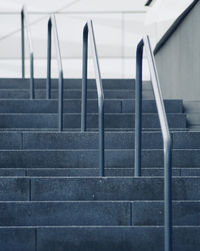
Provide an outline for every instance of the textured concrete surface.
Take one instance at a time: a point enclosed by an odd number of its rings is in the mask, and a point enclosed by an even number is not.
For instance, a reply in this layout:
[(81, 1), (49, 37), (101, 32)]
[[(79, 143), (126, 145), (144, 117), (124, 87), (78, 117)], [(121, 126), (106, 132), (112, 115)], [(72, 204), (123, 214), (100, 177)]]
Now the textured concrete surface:
[[(43, 100), (14, 99), (7, 100), (9, 99), (0, 100), (0, 113), (58, 113), (58, 104), (57, 100), (47, 100), (43, 99)], [(109, 100), (105, 99), (104, 104), (104, 113), (133, 113), (135, 110), (135, 100), (131, 99), (124, 100), (116, 99)], [(69, 99), (64, 101), (64, 113), (81, 113), (81, 99)], [(174, 100), (170, 101), (165, 99), (165, 106), (166, 112), (171, 113), (182, 113), (182, 100)], [(157, 113), (157, 109), (154, 100), (143, 100), (143, 113)], [(87, 113), (98, 113), (98, 104), (97, 99), (88, 99), (87, 104)]]
[[(99, 150), (0, 150), (0, 162), (1, 168), (69, 168), (98, 168), (98, 162)], [(126, 149), (124, 150), (116, 149), (114, 150), (105, 150), (105, 167), (109, 168), (113, 167), (122, 168), (134, 168), (134, 149)], [(178, 168), (199, 168), (200, 150), (190, 150), (184, 149), (182, 150), (173, 150), (172, 155), (172, 163), (173, 167)], [(160, 168), (163, 167), (163, 150), (149, 149), (151, 150), (142, 150), (142, 167)]]
[(27, 228), (1, 228), (0, 226), (0, 251), (27, 251), (27, 250), (31, 251), (35, 251), (36, 249), (36, 231), (35, 229)]
[(108, 226), (129, 226), (131, 223), (131, 206), (129, 202), (0, 202), (0, 226)]
[[(145, 202), (133, 202), (132, 207), (132, 224), (138, 226), (138, 225), (143, 226), (154, 225), (152, 226), (164, 225), (164, 203), (162, 202), (155, 202), (147, 201)], [(199, 215), (200, 207), (200, 202), (198, 201), (176, 201), (178, 202), (173, 202), (173, 225), (176, 226), (199, 226), (200, 224), (200, 213)]]
[[(65, 115), (65, 125), (77, 130), (60, 133), (56, 132), (57, 122), (57, 80), (52, 81), (52, 93), (55, 100), (28, 100), (29, 94), (29, 81), (0, 79), (0, 98), (8, 96), (9, 100), (0, 100), (0, 126), (5, 127), (5, 131), (0, 131), (0, 251), (33, 251), (65, 251), (102, 251), (113, 250), (118, 251), (146, 250), (158, 251), (163, 250), (163, 192), (163, 143), (155, 103), (149, 83), (145, 83), (143, 87), (143, 97), (150, 99), (143, 102), (143, 124), (146, 129), (142, 136), (142, 177), (134, 178), (134, 128), (135, 90), (134, 80), (104, 80), (105, 97), (113, 100), (105, 99), (105, 124), (112, 132), (105, 131), (105, 178), (99, 178), (98, 159), (98, 131), (91, 131), (91, 127), (97, 127), (97, 103), (96, 85), (94, 80), (88, 81), (88, 96), (95, 100), (88, 100), (88, 120), (90, 131), (86, 133), (80, 133), (80, 114), (81, 80), (64, 80), (65, 93), (64, 110), (70, 113)], [(200, 157), (199, 138), (200, 134), (186, 132), (186, 120), (181, 100), (164, 100), (170, 126), (184, 131), (172, 132), (174, 147), (172, 159), (173, 163), (173, 177), (174, 221), (176, 225), (185, 227), (174, 228), (174, 251), (196, 251), (199, 246), (199, 229), (200, 167), (199, 163)], [(45, 80), (36, 80), (36, 98), (45, 98)], [(24, 127), (34, 128), (24, 132)], [(16, 132), (9, 131), (14, 125)], [(36, 128), (41, 128), (45, 130), (40, 132)], [(190, 224), (190, 228), (184, 226)], [(55, 127), (55, 131), (50, 130)]]
[(24, 201), (29, 200), (30, 196), (30, 192), (29, 188), (30, 184), (29, 179), (25, 178), (4, 178), (0, 177), (0, 201)]
[[(155, 177), (136, 178), (130, 177), (123, 178), (119, 177), (113, 178), (114, 177), (98, 178), (83, 178), (31, 178), (31, 197), (33, 201), (42, 200), (50, 201), (57, 200), (126, 200), (163, 200), (163, 178)], [(175, 177), (177, 178), (173, 178), (173, 199), (178, 200), (199, 200), (200, 198), (199, 190), (200, 184), (199, 182), (200, 178), (194, 177), (187, 178), (179, 177), (181, 178)]]
[[(0, 128), (31, 128), (35, 129), (40, 128), (58, 128), (58, 114), (32, 114), (28, 113), (24, 114), (20, 114), (13, 113), (15, 114), (0, 114)], [(105, 128), (135, 128), (135, 117), (133, 114), (115, 113), (109, 114), (104, 114), (104, 124)], [(66, 113), (63, 115), (64, 123), (64, 128), (76, 129), (81, 127), (81, 114), (76, 114)], [(174, 128), (186, 128), (186, 115), (179, 113), (177, 114), (167, 114), (168, 119), (169, 127)], [(150, 114), (146, 113), (148, 114), (143, 114), (142, 119), (142, 124), (143, 128), (154, 128), (160, 129), (160, 123), (157, 114)], [(87, 128), (98, 128), (98, 114), (87, 114)]]

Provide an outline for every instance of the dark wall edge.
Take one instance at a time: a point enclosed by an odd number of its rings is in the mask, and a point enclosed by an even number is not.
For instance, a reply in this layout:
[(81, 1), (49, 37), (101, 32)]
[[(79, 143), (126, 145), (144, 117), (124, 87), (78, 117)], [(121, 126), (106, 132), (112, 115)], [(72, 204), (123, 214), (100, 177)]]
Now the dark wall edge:
[(176, 30), (179, 26), (184, 20), (185, 18), (191, 11), (199, 1), (200, 0), (194, 0), (188, 7), (175, 21), (166, 32), (157, 44), (154, 50), (154, 54), (158, 53), (158, 52), (162, 47), (168, 40)]

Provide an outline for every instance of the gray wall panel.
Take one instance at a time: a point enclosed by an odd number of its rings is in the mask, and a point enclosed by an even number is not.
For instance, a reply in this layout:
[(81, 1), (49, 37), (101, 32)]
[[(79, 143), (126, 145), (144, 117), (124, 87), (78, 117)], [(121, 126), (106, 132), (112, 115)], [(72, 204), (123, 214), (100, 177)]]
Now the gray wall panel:
[(164, 98), (171, 99), (178, 98), (186, 100), (200, 100), (200, 31), (199, 27), (200, 23), (200, 1), (196, 5), (172, 35), (161, 48), (156, 54), (156, 61), (160, 80)]

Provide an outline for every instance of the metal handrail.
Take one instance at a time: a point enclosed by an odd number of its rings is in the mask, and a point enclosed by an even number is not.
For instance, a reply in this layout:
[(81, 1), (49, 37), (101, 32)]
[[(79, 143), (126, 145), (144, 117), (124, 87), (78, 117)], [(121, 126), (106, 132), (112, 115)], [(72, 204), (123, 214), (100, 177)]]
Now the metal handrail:
[(85, 132), (87, 128), (87, 79), (88, 57), (88, 35), (89, 33), (93, 61), (95, 73), (98, 98), (98, 114), (99, 136), (99, 168), (100, 176), (104, 176), (104, 94), (103, 89), (100, 69), (97, 51), (94, 32), (92, 20), (89, 20), (85, 25), (83, 31), (83, 55), (82, 76), (82, 101), (81, 122), (81, 132)]
[(58, 126), (59, 131), (63, 131), (63, 70), (61, 56), (59, 41), (58, 36), (56, 21), (55, 16), (56, 15), (52, 14), (48, 22), (48, 37), (47, 56), (47, 73), (46, 92), (46, 97), (47, 99), (51, 99), (51, 56), (52, 34), (52, 30), (53, 28), (53, 33), (54, 35), (56, 52), (58, 67), (59, 74), (58, 79)]
[(153, 90), (155, 98), (162, 134), (164, 145), (164, 208), (164, 222), (165, 226), (164, 235), (165, 242), (164, 246), (166, 251), (172, 251), (172, 193), (171, 189), (172, 183), (172, 171), (171, 160), (172, 142), (169, 129), (166, 113), (163, 100), (157, 71), (154, 56), (151, 47), (150, 41), (148, 36), (145, 36), (140, 42), (137, 47), (136, 78), (136, 97), (135, 104), (136, 108), (135, 113), (135, 177), (141, 176), (141, 153), (142, 123), (142, 66), (143, 52), (143, 48), (145, 48), (146, 55), (148, 62), (152, 83)]
[(24, 31), (26, 27), (29, 48), (30, 54), (30, 98), (33, 99), (35, 98), (34, 81), (34, 55), (32, 43), (32, 39), (31, 34), (29, 21), (28, 14), (26, 7), (27, 6), (23, 6), (21, 12), (21, 39), (22, 65), (22, 78), (25, 78), (25, 36)]

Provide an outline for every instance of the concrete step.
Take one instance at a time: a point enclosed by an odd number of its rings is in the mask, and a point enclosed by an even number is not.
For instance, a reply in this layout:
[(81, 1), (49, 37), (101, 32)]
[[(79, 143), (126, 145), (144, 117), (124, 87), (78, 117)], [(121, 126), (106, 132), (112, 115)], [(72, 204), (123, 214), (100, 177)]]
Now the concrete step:
[[(0, 95), (0, 99), (30, 99), (30, 94), (28, 89), (1, 89)], [(134, 99), (135, 95), (135, 91), (133, 90), (127, 90), (115, 89), (113, 90), (104, 90), (104, 98), (107, 99)], [(82, 91), (78, 89), (72, 89), (66, 90), (66, 88), (63, 92), (63, 95), (64, 99), (81, 99)], [(35, 98), (38, 99), (46, 99), (46, 91), (43, 89), (36, 89), (35, 92)], [(153, 93), (152, 90), (145, 89), (143, 92), (143, 98), (146, 99), (154, 99)], [(93, 89), (89, 89), (87, 93), (87, 97), (90, 99), (97, 99), (97, 90)], [(51, 92), (51, 98), (53, 99), (57, 99), (58, 97), (58, 91), (54, 89)]]
[[(98, 164), (99, 150), (0, 150), (0, 167), (3, 168), (98, 168)], [(110, 168), (134, 168), (134, 149), (128, 149), (124, 150), (122, 149), (117, 149), (113, 150), (105, 150), (105, 167)], [(172, 163), (175, 168), (189, 168), (187, 167), (195, 168), (199, 168), (200, 158), (200, 150), (173, 150), (172, 157)], [(150, 167), (159, 168), (163, 167), (163, 150), (142, 150), (142, 167)]]
[[(7, 176), (5, 177), (11, 176), (26, 177), (24, 176), (33, 177), (86, 177), (98, 177), (99, 175), (99, 169), (97, 168), (34, 168), (30, 169), (20, 168), (0, 168), (0, 176)], [(134, 176), (134, 168), (106, 168), (105, 171), (105, 176), (112, 177), (118, 177), (123, 176), (125, 177), (130, 176)], [(186, 170), (188, 174), (187, 176), (200, 176), (200, 168), (187, 168), (183, 169), (184, 171), (183, 175), (182, 174), (182, 169), (180, 168), (173, 168), (173, 176), (182, 176), (180, 175), (185, 176)], [(142, 171), (142, 176), (163, 176), (164, 174), (164, 169), (162, 168), (143, 168)], [(195, 175), (193, 175), (192, 171), (193, 171)]]
[[(34, 202), (0, 202), (0, 226), (60, 226), (129, 226), (164, 226), (164, 205), (163, 201), (139, 201), (131, 202), (133, 201), (121, 202), (100, 201), (64, 202)], [(200, 217), (199, 213), (200, 209), (200, 201), (177, 201), (173, 203), (173, 224), (176, 226), (200, 226)]]
[[(45, 114), (47, 113), (39, 114), (33, 114), (15, 113), (11, 114), (11, 113), (7, 114), (1, 113), (0, 116), (0, 128), (49, 128), (49, 129), (58, 127), (58, 123), (57, 114)], [(134, 128), (135, 124), (134, 122), (135, 118), (135, 114), (125, 113), (107, 113), (104, 117), (104, 122), (105, 128)], [(179, 113), (173, 113), (167, 114), (168, 122), (170, 128), (186, 128), (186, 115)], [(76, 113), (70, 114), (72, 113), (64, 113), (64, 128), (73, 129), (80, 128), (81, 122), (81, 114)], [(159, 129), (160, 125), (158, 115), (151, 113), (152, 114), (147, 113), (142, 115), (143, 123), (143, 128), (155, 128)], [(98, 114), (93, 113), (87, 115), (87, 128), (98, 128)]]
[[(25, 176), (34, 177), (50, 177), (69, 176), (74, 177), (81, 176), (86, 177), (95, 176), (99, 176), (99, 169), (97, 168), (54, 168), (50, 169), (46, 168), (38, 168), (36, 169), (28, 169), (24, 170), (24, 173), (21, 171), (22, 176), (27, 175)], [(134, 176), (134, 168), (106, 168), (105, 171), (105, 176), (108, 177), (118, 177), (123, 176), (125, 177), (130, 176)], [(173, 168), (172, 172), (173, 176), (200, 176), (200, 168)], [(142, 176), (164, 176), (164, 168), (142, 168)], [(18, 176), (20, 175), (20, 171), (17, 170), (15, 175), (15, 169), (10, 169), (13, 171), (10, 171), (10, 176)], [(9, 172), (9, 169), (0, 169), (0, 172), (1, 176), (7, 176), (7, 172)]]
[[(77, 149), (98, 149), (98, 142), (99, 132), (87, 132), (83, 133), (79, 132), (50, 132), (14, 132), (0, 131), (0, 149), (44, 149)], [(134, 133), (135, 132), (126, 131), (122, 132), (105, 132), (105, 149), (134, 149), (135, 144)], [(200, 132), (172, 132), (171, 136), (173, 140), (173, 149), (200, 149)], [(160, 132), (154, 132), (150, 131), (148, 132), (142, 132), (142, 149), (163, 149), (163, 140)]]
[[(55, 132), (0, 132), (0, 149), (63, 149), (99, 149), (98, 142), (99, 132), (87, 132), (83, 133), (79, 132), (61, 132), (63, 133)], [(105, 132), (105, 149), (134, 149), (134, 132)], [(163, 144), (162, 140), (161, 133), (157, 132), (147, 132), (143, 134), (143, 148), (152, 149), (150, 148), (158, 149), (162, 148)], [(179, 138), (176, 139), (179, 140)]]
[[(135, 89), (135, 79), (103, 79), (102, 81), (104, 90), (105, 89)], [(29, 89), (30, 87), (30, 79), (12, 78), (0, 78), (0, 89)], [(64, 79), (64, 88), (67, 89), (81, 89), (82, 87), (82, 79)], [(35, 82), (35, 88), (38, 89), (46, 89), (46, 79), (37, 79), (36, 77)], [(95, 89), (96, 91), (96, 80), (94, 79), (88, 79), (88, 88), (91, 89)], [(51, 81), (51, 85), (52, 89), (57, 89), (58, 87), (58, 79), (52, 79)], [(143, 81), (143, 89), (151, 89), (151, 83), (148, 81)]]
[(110, 226), (129, 226), (131, 223), (131, 202), (88, 202), (0, 202), (0, 226)]
[[(97, 168), (0, 168), (0, 176), (4, 176), (9, 177), (9, 176), (24, 177), (26, 176), (31, 177), (98, 177), (99, 175), (99, 169)], [(134, 177), (134, 168), (128, 168), (122, 167), (124, 168), (105, 168), (105, 177), (127, 177), (129, 176)], [(193, 168), (187, 167), (189, 168), (173, 168), (172, 171), (172, 175), (174, 176), (193, 177), (200, 176), (200, 168)], [(150, 168), (142, 168), (141, 173), (142, 173), (142, 177), (147, 176), (164, 176), (164, 168), (154, 168), (148, 167)]]
[[(50, 133), (46, 132), (40, 133), (30, 133), (21, 133), (22, 140), (23, 142), (23, 146), (21, 145), (24, 149), (98, 149), (98, 132), (88, 132), (84, 133), (76, 132), (66, 133), (68, 132), (60, 133)], [(135, 145), (135, 138), (133, 132), (105, 132), (105, 149), (134, 149)], [(200, 149), (200, 133), (194, 132), (172, 132), (171, 136), (173, 140), (173, 149)], [(162, 136), (160, 132), (142, 132), (142, 149), (163, 149), (163, 141)], [(18, 140), (15, 140), (15, 135), (18, 135), (19, 145), (20, 147), (20, 140), (19, 133), (10, 133), (11, 137), (14, 136), (15, 144)], [(2, 141), (2, 147), (5, 149), (5, 145)], [(1, 132), (0, 134), (0, 140), (1, 138)]]
[[(159, 200), (163, 200), (164, 182), (163, 177), (141, 177), (137, 178), (131, 177), (106, 177), (102, 178), (96, 177), (0, 177), (0, 201), (131, 201), (152, 200), (154, 201)], [(200, 200), (200, 177), (174, 177), (172, 182), (173, 190), (173, 200), (187, 200), (189, 201)]]
[[(57, 100), (20, 100), (13, 99), (9, 100), (0, 100), (0, 113), (58, 113), (58, 104)], [(124, 100), (118, 100), (112, 99), (114, 100), (105, 100), (104, 107), (104, 113), (131, 113), (135, 112), (135, 100), (130, 99)], [(71, 99), (69, 100), (64, 100), (64, 113), (81, 113), (81, 99)], [(166, 112), (171, 113), (182, 113), (182, 100), (165, 100), (165, 104)], [(154, 100), (143, 100), (143, 113), (157, 113), (156, 105)], [(97, 99), (89, 99), (87, 102), (87, 113), (98, 113), (98, 104)]]
[[(71, 251), (89, 251), (93, 250), (98, 251), (108, 251), (112, 250), (119, 251), (145, 250), (152, 251), (158, 251), (163, 250), (164, 244), (164, 231), (163, 227), (154, 226), (148, 227), (133, 226), (115, 227), (117, 226), (109, 227), (83, 227), (78, 227), (4, 227), (0, 228), (1, 242), (0, 251), (36, 251), (45, 251), (43, 250), (53, 251), (57, 250), (62, 251), (70, 250)], [(173, 235), (174, 239), (174, 244), (173, 249), (177, 251), (199, 251), (200, 239), (199, 237), (200, 233), (200, 227), (191, 226), (193, 227), (174, 227)]]
[[(158, 226), (163, 226), (164, 224), (164, 203), (161, 201), (138, 201), (132, 203), (132, 224), (138, 226), (151, 226), (149, 225)], [(174, 201), (173, 204), (173, 225), (178, 226), (200, 226), (200, 217), (199, 213), (200, 209), (200, 201)]]

